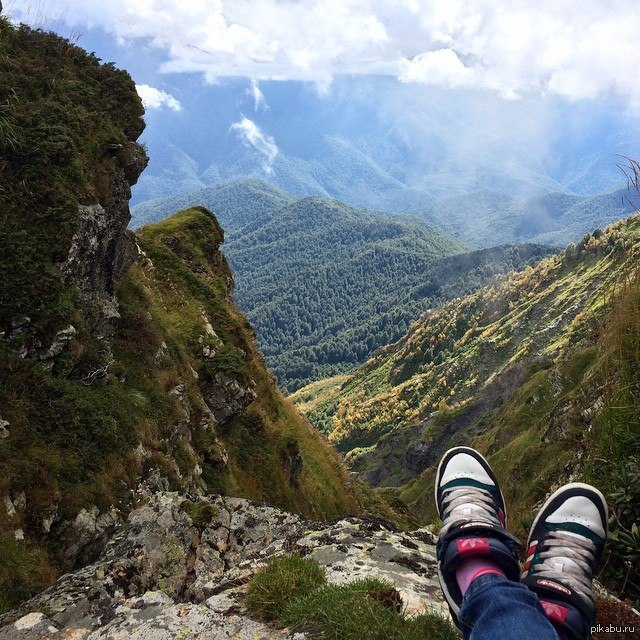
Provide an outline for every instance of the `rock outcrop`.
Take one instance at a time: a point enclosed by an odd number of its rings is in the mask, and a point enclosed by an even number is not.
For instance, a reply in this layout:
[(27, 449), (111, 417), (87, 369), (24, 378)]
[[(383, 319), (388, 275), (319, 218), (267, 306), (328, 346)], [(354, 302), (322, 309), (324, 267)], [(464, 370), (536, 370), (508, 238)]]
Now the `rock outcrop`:
[(106, 638), (113, 640), (166, 640), (180, 638), (216, 640), (226, 638), (254, 639), (307, 638), (303, 633), (286, 633), (252, 619), (244, 609), (243, 596), (246, 584), (255, 571), (273, 557), (289, 552), (309, 557), (325, 566), (329, 582), (339, 584), (363, 577), (377, 576), (395, 583), (408, 615), (431, 611), (447, 613), (437, 582), (434, 537), (427, 529), (401, 534), (384, 521), (371, 517), (343, 519), (331, 525), (322, 525), (277, 509), (236, 498), (211, 496), (192, 503), (175, 493), (145, 495), (146, 504), (131, 512), (126, 523), (119, 527), (97, 562), (63, 577), (49, 589), (0, 618), (0, 640), (96, 640)]
[(112, 162), (108, 192), (105, 204), (78, 204), (79, 223), (72, 240), (68, 256), (61, 269), (66, 279), (80, 290), (84, 303), (87, 317), (94, 331), (103, 333), (112, 331), (112, 320), (119, 317), (116, 293), (126, 273), (137, 257), (138, 251), (133, 235), (126, 231), (131, 217), (129, 208), (130, 190), (144, 169), (148, 160), (142, 147), (132, 142), (127, 145), (130, 156), (125, 164)]

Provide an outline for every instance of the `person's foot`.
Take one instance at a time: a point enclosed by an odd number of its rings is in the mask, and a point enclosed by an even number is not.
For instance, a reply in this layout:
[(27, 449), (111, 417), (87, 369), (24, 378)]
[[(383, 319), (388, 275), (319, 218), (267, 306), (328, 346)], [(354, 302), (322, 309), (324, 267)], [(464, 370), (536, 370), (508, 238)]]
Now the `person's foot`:
[(527, 545), (527, 558), (521, 578), (522, 583), (537, 594), (549, 619), (555, 626), (574, 638), (582, 640), (595, 620), (594, 596), (592, 586), (593, 575), (602, 559), (608, 531), (608, 508), (603, 496), (596, 488), (580, 483), (573, 483), (564, 486), (551, 495), (539, 512), (532, 526)]
[(519, 580), (519, 569), (516, 553), (518, 540), (506, 531), (506, 506), (495, 475), (482, 455), (469, 447), (456, 447), (446, 452), (440, 461), (435, 482), (435, 500), (443, 525), (440, 531), (437, 547), (438, 567), (440, 583), (454, 620), (458, 625), (458, 617), (463, 595), (460, 582), (456, 576), (466, 560), (482, 558), (486, 561), (486, 570), (476, 573), (499, 573), (511, 580)]

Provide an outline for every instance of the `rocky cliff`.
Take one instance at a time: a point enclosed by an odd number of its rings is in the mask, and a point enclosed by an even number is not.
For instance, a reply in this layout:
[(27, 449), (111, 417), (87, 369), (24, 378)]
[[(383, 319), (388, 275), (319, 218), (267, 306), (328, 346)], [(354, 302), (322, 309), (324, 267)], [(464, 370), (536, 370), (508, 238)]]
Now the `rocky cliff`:
[(145, 494), (146, 504), (130, 513), (127, 523), (119, 528), (96, 562), (75, 573), (63, 576), (55, 585), (0, 619), (0, 640), (72, 639), (93, 640), (100, 638), (142, 640), (206, 639), (306, 639), (312, 635), (282, 631), (250, 617), (244, 605), (245, 586), (257, 569), (278, 555), (292, 552), (315, 560), (326, 569), (329, 583), (342, 584), (365, 577), (378, 577), (396, 584), (406, 615), (432, 612), (447, 614), (437, 581), (433, 534), (426, 529), (402, 534), (386, 523), (373, 518), (348, 518), (326, 526), (277, 509), (239, 499), (211, 496), (192, 503), (175, 493)]
[(197, 495), (214, 492), (266, 501), (319, 520), (361, 511), (338, 455), (283, 399), (254, 344), (253, 331), (232, 303), (233, 276), (219, 247), (225, 236), (211, 212), (196, 208), (134, 234), (128, 232), (130, 188), (146, 164), (145, 151), (135, 142), (144, 127), (142, 106), (130, 76), (54, 35), (11, 25), (0, 18), (0, 242), (0, 272), (3, 280), (0, 302), (0, 610), (8, 608), (50, 584), (61, 571), (79, 567), (93, 560), (134, 504), (141, 481), (159, 491), (178, 490)]
[[(97, 561), (79, 570), (61, 577), (53, 586), (0, 618), (0, 640), (224, 640), (308, 640), (319, 637), (343, 637), (323, 633), (311, 623), (284, 629), (262, 619), (250, 607), (246, 590), (261, 569), (282, 555), (306, 558), (318, 564), (330, 587), (352, 585), (360, 581), (381, 580), (385, 585), (384, 605), (393, 612), (372, 608), (381, 619), (365, 614), (362, 620), (369, 628), (356, 627), (348, 638), (380, 638), (453, 640), (458, 636), (448, 621), (448, 611), (438, 583), (435, 550), (436, 537), (428, 528), (403, 533), (382, 519), (350, 517), (326, 525), (266, 505), (217, 495), (188, 499), (176, 493), (158, 493), (143, 485), (138, 495), (143, 504), (130, 513), (126, 523), (119, 526)], [(640, 615), (599, 589), (598, 609), (602, 626), (638, 628)], [(632, 638), (635, 632), (606, 632), (593, 635), (594, 640)], [(362, 610), (344, 612), (353, 617), (361, 616), (369, 607), (360, 599)], [(295, 585), (294, 574), (284, 579)]]

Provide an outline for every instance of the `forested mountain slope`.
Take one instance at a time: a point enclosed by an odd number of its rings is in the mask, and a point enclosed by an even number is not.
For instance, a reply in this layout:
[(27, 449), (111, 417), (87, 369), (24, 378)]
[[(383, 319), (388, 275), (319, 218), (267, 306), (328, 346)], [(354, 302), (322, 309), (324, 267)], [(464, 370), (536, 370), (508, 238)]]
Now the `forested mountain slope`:
[(380, 350), (353, 375), (317, 383), (299, 391), (292, 399), (347, 457), (353, 468), (372, 484), (397, 487), (390, 491), (427, 521), (434, 517), (433, 473), (440, 455), (454, 444), (470, 444), (488, 456), (502, 482), (511, 509), (513, 526), (523, 535), (537, 502), (556, 484), (571, 478), (593, 481), (607, 493), (613, 512), (612, 560), (607, 570), (630, 593), (640, 594), (636, 562), (639, 485), (636, 466), (640, 452), (640, 273), (638, 265), (640, 246), (640, 215), (634, 215), (603, 230), (593, 232), (561, 253), (467, 296), (425, 313), (398, 342)]
[(189, 194), (137, 207), (137, 220), (160, 217), (171, 207), (200, 201), (217, 213), (228, 229), (225, 250), (236, 277), (236, 300), (253, 324), (268, 363), (285, 389), (294, 390), (310, 381), (349, 370), (377, 348), (399, 338), (422, 310), (474, 290), (491, 280), (494, 275), (516, 269), (551, 252), (541, 245), (506, 246), (463, 254), (464, 246), (434, 227), (413, 218), (352, 207), (334, 200), (311, 197), (298, 200), (261, 181), (239, 181)]
[(306, 199), (277, 214), (269, 224), (230, 239), (228, 252), (237, 277), (237, 302), (251, 320), (268, 363), (285, 389), (295, 390), (308, 381), (349, 370), (377, 348), (399, 338), (423, 309), (475, 290), (493, 278), (495, 274), (518, 268), (549, 253), (549, 248), (538, 245), (505, 246), (485, 251), (449, 255), (461, 247), (437, 230), (416, 225), (409, 219), (380, 215), (317, 199)]

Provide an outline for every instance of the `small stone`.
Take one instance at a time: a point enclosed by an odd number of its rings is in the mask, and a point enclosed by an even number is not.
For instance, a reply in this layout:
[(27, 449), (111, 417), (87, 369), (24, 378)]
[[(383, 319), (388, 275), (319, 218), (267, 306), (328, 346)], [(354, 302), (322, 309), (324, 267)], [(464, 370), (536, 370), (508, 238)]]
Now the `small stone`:
[(31, 320), (28, 316), (20, 316), (13, 319), (10, 324), (12, 330), (20, 329), (30, 324)]
[(19, 510), (24, 510), (26, 506), (26, 495), (24, 491), (20, 491), (20, 492), (14, 495), (13, 502), (14, 506)]
[(41, 360), (49, 360), (58, 356), (64, 349), (67, 343), (74, 338), (77, 332), (73, 325), (69, 325), (68, 327), (58, 332), (55, 336), (51, 345), (40, 357)]
[(23, 541), (24, 539), (24, 533), (22, 529), (16, 529), (14, 532), (15, 539), (18, 541)]
[(42, 621), (45, 617), (43, 613), (37, 612), (33, 612), (24, 616), (15, 622), (15, 628), (19, 630), (28, 630), (34, 627)]
[(9, 437), (10, 433), (9, 429), (10, 423), (0, 417), (0, 439), (3, 439)]
[(14, 505), (10, 498), (6, 495), (4, 498), (4, 503), (7, 514), (10, 518), (14, 517), (16, 514), (16, 510)]

